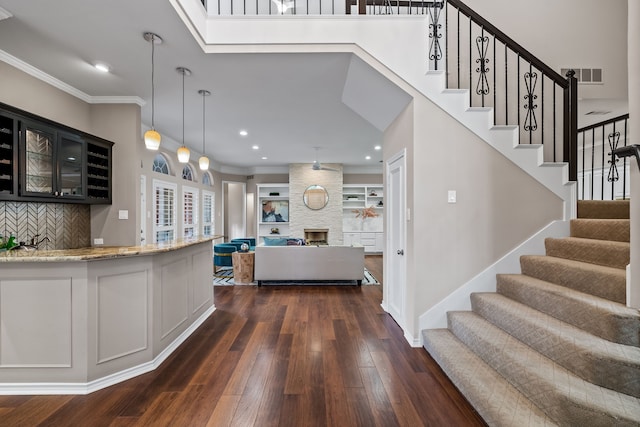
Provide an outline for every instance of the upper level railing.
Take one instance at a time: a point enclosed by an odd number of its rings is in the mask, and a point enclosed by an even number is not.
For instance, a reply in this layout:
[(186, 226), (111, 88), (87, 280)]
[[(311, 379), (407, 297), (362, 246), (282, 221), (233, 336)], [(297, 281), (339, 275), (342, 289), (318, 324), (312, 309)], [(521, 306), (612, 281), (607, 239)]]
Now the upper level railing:
[[(572, 70), (566, 76), (562, 76), (526, 49), (459, 0), (447, 0), (442, 6), (442, 12), (430, 14), (430, 45), (429, 58), (433, 69), (445, 69), (447, 73), (447, 84), (449, 88), (469, 88), (469, 103), (471, 107), (493, 107), (495, 125), (518, 125), (520, 130), (520, 144), (541, 144), (544, 148), (544, 160), (551, 162), (563, 161), (569, 163), (569, 179), (577, 180), (577, 81)], [(445, 45), (442, 49), (443, 37)]]
[(599, 123), (578, 129), (578, 199), (587, 199), (611, 200), (628, 198), (630, 193), (629, 174), (629, 164), (626, 157), (620, 158), (613, 155), (614, 151), (628, 146), (629, 140), (628, 121), (630, 116), (626, 114)]

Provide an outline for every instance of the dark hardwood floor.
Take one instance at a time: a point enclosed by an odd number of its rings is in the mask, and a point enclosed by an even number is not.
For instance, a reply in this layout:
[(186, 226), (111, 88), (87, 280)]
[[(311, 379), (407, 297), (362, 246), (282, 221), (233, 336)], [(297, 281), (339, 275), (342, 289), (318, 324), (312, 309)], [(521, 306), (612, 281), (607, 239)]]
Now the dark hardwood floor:
[[(485, 424), (423, 349), (410, 347), (396, 323), (380, 307), (382, 296), (381, 286), (322, 285), (318, 286), (237, 286), (215, 287), (215, 312), (172, 356), (155, 371), (86, 396), (0, 396), (0, 426), (297, 426), (481, 426)], [(382, 282), (382, 257), (367, 257), (366, 266)]]

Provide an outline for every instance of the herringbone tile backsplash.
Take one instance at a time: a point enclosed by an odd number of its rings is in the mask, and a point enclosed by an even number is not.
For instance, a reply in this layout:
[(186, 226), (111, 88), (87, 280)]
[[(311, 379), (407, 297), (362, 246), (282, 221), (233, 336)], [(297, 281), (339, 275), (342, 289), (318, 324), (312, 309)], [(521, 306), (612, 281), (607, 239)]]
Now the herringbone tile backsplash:
[(84, 205), (50, 203), (0, 202), (0, 235), (8, 237), (12, 232), (17, 240), (29, 243), (32, 237), (39, 235), (38, 240), (48, 236), (50, 242), (43, 242), (40, 249), (70, 249), (90, 246), (90, 206)]

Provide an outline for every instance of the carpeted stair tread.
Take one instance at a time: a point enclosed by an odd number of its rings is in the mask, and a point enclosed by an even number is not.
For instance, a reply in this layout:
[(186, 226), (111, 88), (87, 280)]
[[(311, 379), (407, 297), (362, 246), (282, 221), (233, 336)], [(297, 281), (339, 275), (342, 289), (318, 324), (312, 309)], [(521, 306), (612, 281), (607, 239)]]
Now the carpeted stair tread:
[(591, 383), (633, 396), (640, 397), (640, 348), (614, 343), (595, 336), (546, 314), (496, 293), (473, 293), (471, 297), (472, 311), (496, 326), (579, 377)]
[(509, 298), (522, 303), (604, 339), (621, 344), (640, 347), (640, 311), (628, 307), (624, 305), (535, 278), (520, 274), (499, 274), (497, 278), (497, 292)]
[(568, 259), (606, 266), (623, 269), (630, 263), (630, 244), (627, 242), (621, 242), (607, 241), (574, 237), (567, 237), (565, 238), (545, 238), (546, 255), (550, 256)]
[(640, 399), (602, 387), (585, 381), (531, 348), (476, 314), (471, 312), (448, 312), (449, 330), (485, 362), (499, 373), (517, 389), (557, 423), (561, 425), (591, 426), (598, 425), (637, 426), (640, 421)]
[(630, 219), (630, 207), (629, 200), (604, 201), (590, 200), (580, 200), (577, 204), (577, 218), (593, 218), (626, 219)]
[(592, 295), (619, 303), (626, 304), (626, 274), (625, 270), (577, 261), (549, 256), (531, 255), (525, 255), (520, 258), (521, 269), (523, 274)]
[(498, 373), (486, 364), (447, 329), (432, 329), (422, 331), (424, 347), (487, 423), (491, 426), (517, 427), (538, 426), (552, 426), (556, 424)]
[(570, 221), (570, 233), (571, 237), (575, 237), (608, 241), (630, 242), (630, 219), (574, 219)]

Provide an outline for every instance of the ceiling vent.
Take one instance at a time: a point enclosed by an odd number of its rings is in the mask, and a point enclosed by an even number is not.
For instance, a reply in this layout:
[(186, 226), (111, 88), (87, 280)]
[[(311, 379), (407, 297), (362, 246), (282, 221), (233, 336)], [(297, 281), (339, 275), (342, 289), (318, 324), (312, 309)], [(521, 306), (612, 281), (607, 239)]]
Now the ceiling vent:
[(582, 68), (575, 67), (571, 68), (561, 68), (561, 76), (566, 76), (567, 72), (572, 69), (576, 72), (575, 76), (580, 84), (603, 84), (603, 70), (600, 68)]

